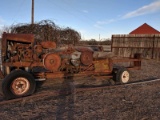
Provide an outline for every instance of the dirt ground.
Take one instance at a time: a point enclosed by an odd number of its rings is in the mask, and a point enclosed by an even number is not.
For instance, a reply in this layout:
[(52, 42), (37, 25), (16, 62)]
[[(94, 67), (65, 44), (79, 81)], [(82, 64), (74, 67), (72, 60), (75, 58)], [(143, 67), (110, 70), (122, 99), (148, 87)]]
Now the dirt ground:
[[(24, 120), (28, 119), (33, 120), (84, 120), (129, 120), (160, 120), (160, 81), (157, 81), (149, 83), (144, 83), (131, 85), (115, 86), (109, 86), (104, 88), (82, 91), (81, 92), (79, 87), (87, 85), (93, 85), (91, 86), (98, 85), (107, 84), (107, 81), (105, 77), (97, 77), (91, 76), (89, 77), (84, 77), (65, 79), (47, 80), (42, 86), (37, 88), (35, 95), (39, 94), (43, 92), (51, 92), (55, 90), (60, 89), (58, 95), (56, 96), (49, 95), (44, 97), (34, 98), (27, 98), (27, 97), (20, 101), (12, 103), (0, 105), (0, 120), (10, 120), (8, 119), (17, 120)], [(142, 70), (138, 70), (131, 71), (132, 76), (130, 81), (146, 80), (151, 79), (160, 78), (159, 67), (160, 69), (160, 62), (152, 60), (142, 60)], [(67, 90), (73, 94), (64, 94), (63, 92)], [(0, 99), (3, 99), (3, 96), (0, 92)]]

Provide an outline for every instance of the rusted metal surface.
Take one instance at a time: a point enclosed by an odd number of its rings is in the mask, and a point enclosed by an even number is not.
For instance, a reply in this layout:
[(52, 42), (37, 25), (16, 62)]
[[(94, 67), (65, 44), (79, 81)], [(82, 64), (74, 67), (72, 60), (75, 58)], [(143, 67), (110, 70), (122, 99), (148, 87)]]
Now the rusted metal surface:
[(111, 72), (112, 70), (112, 65), (111, 67), (110, 62), (111, 64), (110, 59), (101, 59), (103, 60), (98, 60), (94, 61), (95, 71), (96, 72), (102, 72), (100, 73), (105, 72)]
[(118, 59), (112, 59), (113, 64), (114, 63), (123, 62), (132, 62), (141, 61), (141, 59), (136, 59), (132, 58), (134, 59), (128, 58), (122, 58), (124, 59), (120, 58), (121, 59), (116, 58)]
[[(30, 34), (12, 34), (4, 33), (2, 36), (2, 60), (10, 59), (10, 61), (18, 61), (20, 59), (28, 59), (26, 60), (30, 59), (31, 55), (32, 55), (30, 50), (32, 49), (29, 49), (32, 45), (34, 41), (34, 35)], [(18, 44), (19, 42), (25, 44)], [(10, 53), (10, 57), (9, 55)], [(15, 55), (16, 54), (18, 55)]]
[(12, 62), (14, 63), (11, 62), (7, 63), (9, 62), (5, 62), (4, 61), (3, 66), (7, 66), (12, 67), (13, 66), (17, 68), (18, 69), (20, 67), (37, 67), (35, 66), (43, 67), (43, 62), (31, 62), (33, 63), (29, 62)]
[(59, 55), (52, 53), (48, 53), (50, 54), (46, 54), (43, 60), (44, 67), (48, 70), (53, 71), (53, 72), (58, 71), (59, 68), (61, 64), (61, 59)]
[(50, 49), (55, 49), (56, 47), (56, 43), (51, 41), (44, 41), (39, 44), (41, 44), (43, 48)]
[(32, 34), (16, 34), (4, 33), (2, 37), (3, 39), (7, 39), (8, 40), (20, 42), (33, 43), (34, 41), (34, 35)]
[[(115, 63), (124, 62), (132, 62), (132, 66), (126, 67), (129, 69), (139, 69), (141, 65), (140, 55), (138, 54), (135, 55), (134, 58), (122, 59), (115, 59), (107, 57), (106, 58), (102, 57), (94, 57), (94, 51), (87, 47), (76, 47), (71, 45), (65, 48), (56, 48), (56, 43), (48, 41), (39, 43), (34, 41), (33, 36), (21, 35), (3, 34), (2, 43), (3, 47), (2, 52), (2, 65), (4, 69), (1, 76), (4, 77), (4, 81), (2, 83), (2, 90), (4, 95), (9, 99), (21, 97), (28, 95), (31, 95), (35, 91), (36, 81), (40, 81), (45, 80), (51, 78), (55, 78), (85, 76), (91, 75), (100, 76), (107, 76), (108, 79), (112, 78), (116, 81), (123, 78), (122, 83), (127, 83), (129, 80), (129, 73), (127, 69), (123, 67), (124, 68), (118, 69), (113, 67)], [(31, 39), (30, 40), (26, 42), (27, 39)]]
[(17, 95), (21, 95), (27, 92), (29, 89), (30, 84), (29, 83), (26, 78), (20, 77), (16, 79), (12, 82), (11, 88), (13, 93)]
[(80, 59), (81, 59), (82, 64), (87, 65), (88, 65), (92, 64), (93, 60), (93, 54), (94, 53), (90, 52), (86, 51), (88, 52), (82, 52)]
[[(66, 48), (60, 49), (62, 48), (56, 48), (56, 43), (51, 41), (39, 42), (36, 45), (34, 39), (34, 35), (28, 34), (12, 34), (4, 33), (3, 36), (2, 40), (2, 44), (4, 47), (2, 49), (2, 63), (7, 72), (4, 71), (4, 75), (8, 74), (13, 70), (18, 69), (22, 69), (31, 71), (33, 75), (34, 75), (36, 79), (49, 78), (63, 77), (70, 76), (93, 75), (108, 75), (108, 76), (112, 73), (113, 65), (114, 63), (125, 62), (132, 62), (133, 64), (134, 65), (128, 67), (129, 69), (140, 68), (141, 64), (141, 61), (140, 56), (136, 55), (132, 58), (123, 59), (101, 58), (94, 58), (93, 55), (94, 51), (92, 48), (79, 46), (76, 47), (71, 45)], [(34, 72), (35, 67), (38, 67), (43, 69), (42, 71)]]

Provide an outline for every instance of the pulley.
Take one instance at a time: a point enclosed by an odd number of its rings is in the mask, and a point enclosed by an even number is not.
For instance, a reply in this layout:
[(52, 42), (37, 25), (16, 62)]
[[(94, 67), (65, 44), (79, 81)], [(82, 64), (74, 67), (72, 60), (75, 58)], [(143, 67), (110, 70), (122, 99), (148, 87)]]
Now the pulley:
[(82, 52), (80, 59), (82, 64), (87, 66), (88, 65), (92, 64), (93, 60), (93, 53), (89, 51), (84, 51), (86, 52)]
[(59, 55), (54, 53), (49, 53), (45, 55), (43, 60), (43, 64), (46, 69), (51, 71), (54, 72), (58, 70), (61, 64), (61, 59)]

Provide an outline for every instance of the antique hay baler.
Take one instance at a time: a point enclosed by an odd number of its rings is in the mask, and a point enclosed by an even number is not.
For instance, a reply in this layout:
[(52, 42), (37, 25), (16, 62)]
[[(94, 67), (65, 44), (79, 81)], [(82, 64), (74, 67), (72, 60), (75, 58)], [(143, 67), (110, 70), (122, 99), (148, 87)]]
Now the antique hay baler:
[[(114, 59), (107, 57), (103, 58), (95, 57), (93, 56), (94, 52), (91, 48), (87, 47), (76, 47), (70, 46), (62, 48), (57, 48), (55, 42), (49, 41), (35, 42), (33, 34), (14, 34), (4, 33), (2, 37), (2, 42), (1, 40), (2, 47), (1, 52), (2, 56), (2, 66), (1, 77), (3, 78), (2, 85), (2, 91), (5, 97), (8, 99), (16, 98), (30, 95), (34, 93), (36, 86), (36, 81), (40, 81), (45, 80), (50, 78), (67, 77), (71, 77), (87, 75), (103, 75), (113, 79), (117, 82), (122, 83), (128, 83), (130, 75), (129, 74), (128, 69), (140, 69), (141, 65), (141, 60), (139, 55), (135, 55), (135, 58), (119, 59)], [(113, 67), (114, 63), (118, 62), (133, 62), (128, 68), (124, 67)]]

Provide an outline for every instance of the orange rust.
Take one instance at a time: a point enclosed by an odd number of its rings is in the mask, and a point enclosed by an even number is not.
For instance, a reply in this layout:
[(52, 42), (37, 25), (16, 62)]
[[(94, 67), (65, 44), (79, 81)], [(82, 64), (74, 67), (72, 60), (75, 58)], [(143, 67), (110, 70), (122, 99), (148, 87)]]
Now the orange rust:
[(56, 43), (52, 41), (44, 41), (39, 44), (41, 44), (43, 48), (54, 49), (56, 48)]
[[(10, 70), (9, 72), (12, 70), (17, 69), (21, 69), (25, 70), (30, 69), (31, 73), (38, 79), (39, 78), (49, 78), (66, 77), (73, 76), (94, 75), (106, 75), (109, 77), (112, 73), (113, 68), (113, 64), (121, 62), (133, 62), (132, 66), (128, 66), (128, 69), (139, 69), (141, 65), (141, 59), (139, 54), (135, 55), (134, 58), (125, 58), (120, 59), (106, 58), (93, 58), (93, 53), (95, 52), (91, 49), (87, 47), (82, 47), (68, 46), (67, 48), (61, 49), (56, 49), (56, 43), (52, 41), (44, 41), (37, 44), (35, 44), (34, 37), (34, 35), (30, 34), (14, 34), (4, 33), (2, 37), (2, 65)], [(39, 67), (43, 69), (38, 72), (34, 72), (34, 67)], [(78, 55), (79, 53), (78, 57), (73, 57), (77, 51)], [(74, 65), (73, 63), (74, 60)]]

